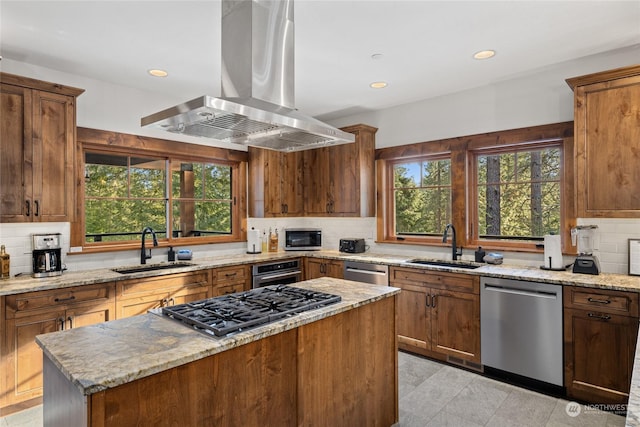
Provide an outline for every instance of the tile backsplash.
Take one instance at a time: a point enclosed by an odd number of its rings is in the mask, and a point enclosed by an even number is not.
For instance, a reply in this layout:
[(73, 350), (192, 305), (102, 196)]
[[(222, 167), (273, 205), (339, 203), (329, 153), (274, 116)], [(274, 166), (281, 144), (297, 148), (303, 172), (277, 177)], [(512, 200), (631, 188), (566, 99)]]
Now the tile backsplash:
[[(287, 227), (314, 227), (321, 228), (323, 232), (323, 248), (327, 250), (338, 250), (339, 238), (364, 238), (369, 252), (375, 253), (405, 255), (409, 257), (451, 258), (449, 248), (405, 245), (379, 244), (375, 243), (376, 231), (376, 218), (345, 218), (299, 217), (297, 218), (248, 218), (247, 225), (268, 232), (270, 228), (277, 228), (280, 232)], [(110, 252), (97, 254), (68, 255), (69, 247), (70, 223), (42, 223), (14, 224), (2, 223), (0, 227), (0, 244), (4, 244), (11, 257), (11, 275), (31, 273), (31, 233), (62, 233), (63, 261), (69, 270), (77, 271), (108, 267), (139, 264), (139, 251)], [(601, 219), (586, 218), (577, 220), (579, 225), (598, 225), (594, 253), (599, 259), (602, 272), (624, 274), (628, 274), (628, 238), (640, 239), (640, 219)], [(246, 252), (246, 243), (234, 243), (217, 245), (201, 245), (192, 247), (194, 258), (240, 254)], [(503, 252), (505, 263), (526, 266), (538, 266), (543, 264), (542, 254), (514, 253)], [(166, 261), (167, 248), (153, 249), (153, 262)], [(473, 260), (473, 251), (466, 248), (463, 252), (463, 260)], [(285, 237), (281, 234), (279, 244), (282, 251)], [(574, 257), (565, 256), (565, 264), (572, 262)]]

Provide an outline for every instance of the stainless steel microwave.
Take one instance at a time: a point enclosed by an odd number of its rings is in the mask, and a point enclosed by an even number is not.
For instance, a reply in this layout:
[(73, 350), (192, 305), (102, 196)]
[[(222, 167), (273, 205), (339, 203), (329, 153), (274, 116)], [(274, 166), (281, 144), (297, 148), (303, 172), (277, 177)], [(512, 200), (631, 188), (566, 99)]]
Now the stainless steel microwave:
[(298, 250), (322, 250), (322, 233), (321, 229), (313, 228), (289, 228), (285, 230), (285, 244), (284, 246), (285, 250), (293, 251)]

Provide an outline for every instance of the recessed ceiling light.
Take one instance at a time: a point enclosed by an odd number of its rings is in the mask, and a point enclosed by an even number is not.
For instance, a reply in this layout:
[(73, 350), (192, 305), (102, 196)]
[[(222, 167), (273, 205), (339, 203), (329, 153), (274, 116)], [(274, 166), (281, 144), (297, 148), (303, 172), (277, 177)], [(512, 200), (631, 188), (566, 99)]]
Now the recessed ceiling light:
[(377, 81), (379, 82), (374, 82), (370, 84), (370, 87), (375, 89), (379, 89), (384, 88), (387, 86), (387, 83), (382, 81)]
[(151, 75), (157, 77), (165, 77), (169, 74), (165, 71), (160, 69), (151, 69), (147, 72)]
[(472, 58), (480, 60), (483, 59), (487, 59), (492, 57), (497, 53), (493, 50), (483, 50), (474, 54)]

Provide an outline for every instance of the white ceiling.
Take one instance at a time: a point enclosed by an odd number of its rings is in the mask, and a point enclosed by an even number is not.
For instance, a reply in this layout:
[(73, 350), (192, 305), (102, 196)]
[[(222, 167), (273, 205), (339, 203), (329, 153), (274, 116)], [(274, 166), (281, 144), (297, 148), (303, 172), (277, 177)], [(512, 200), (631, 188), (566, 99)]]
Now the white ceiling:
[[(297, 0), (295, 5), (296, 105), (303, 113), (327, 120), (351, 113), (379, 109), (489, 84), (561, 62), (640, 43), (640, 1), (363, 1)], [(2, 1), (0, 5), (0, 49), (3, 57), (22, 62), (132, 87), (171, 94), (185, 101), (199, 95), (220, 95), (220, 1)], [(473, 52), (493, 48), (497, 53), (493, 59), (481, 61), (472, 59)], [(167, 69), (168, 78), (151, 78), (146, 71), (151, 68)], [(369, 89), (369, 82), (387, 80), (388, 87), (381, 90)], [(372, 54), (383, 54), (381, 59), (371, 59)]]

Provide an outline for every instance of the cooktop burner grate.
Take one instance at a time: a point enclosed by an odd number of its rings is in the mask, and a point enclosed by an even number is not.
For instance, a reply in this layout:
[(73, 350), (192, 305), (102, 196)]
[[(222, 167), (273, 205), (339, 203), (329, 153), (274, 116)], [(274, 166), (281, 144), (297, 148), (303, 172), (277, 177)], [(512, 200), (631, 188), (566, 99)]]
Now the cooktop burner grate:
[(247, 292), (236, 293), (178, 305), (162, 308), (162, 313), (172, 318), (216, 336), (222, 336), (268, 323), (302, 312), (333, 304), (341, 301), (341, 296), (283, 285), (258, 288)]

